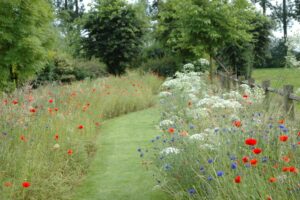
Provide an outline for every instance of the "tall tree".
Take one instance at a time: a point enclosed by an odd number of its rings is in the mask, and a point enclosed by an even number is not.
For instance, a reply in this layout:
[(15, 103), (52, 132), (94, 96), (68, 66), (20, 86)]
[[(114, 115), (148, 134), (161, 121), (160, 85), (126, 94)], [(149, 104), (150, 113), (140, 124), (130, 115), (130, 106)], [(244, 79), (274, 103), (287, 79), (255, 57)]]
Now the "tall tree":
[(13, 86), (9, 83), (14, 83), (13, 85), (20, 85), (21, 82), (34, 75), (36, 71), (40, 70), (47, 58), (49, 48), (53, 40), (52, 22), (53, 18), (51, 6), (47, 0), (13, 0), (11, 1), (0, 1), (0, 70), (1, 74), (0, 81), (0, 86), (3, 87)]
[(95, 56), (102, 59), (108, 65), (108, 72), (115, 75), (119, 75), (125, 72), (125, 70), (133, 59), (140, 51), (141, 41), (143, 34), (143, 24), (137, 16), (134, 8), (123, 0), (99, 0), (94, 10), (90, 14), (84, 28), (88, 36), (82, 41), (89, 57)]
[(187, 1), (177, 3), (178, 7), (178, 14), (182, 29), (185, 40), (189, 45), (193, 46), (196, 53), (204, 51), (210, 56), (210, 75), (212, 81), (213, 69), (213, 63), (212, 61), (215, 57), (218, 50), (227, 42), (234, 44), (238, 44), (242, 41), (251, 41), (251, 35), (249, 31), (252, 27), (249, 21), (250, 18), (253, 14), (250, 4), (245, 0), (235, 0), (230, 3), (217, 0), (204, 0), (200, 1), (194, 0), (185, 0)]

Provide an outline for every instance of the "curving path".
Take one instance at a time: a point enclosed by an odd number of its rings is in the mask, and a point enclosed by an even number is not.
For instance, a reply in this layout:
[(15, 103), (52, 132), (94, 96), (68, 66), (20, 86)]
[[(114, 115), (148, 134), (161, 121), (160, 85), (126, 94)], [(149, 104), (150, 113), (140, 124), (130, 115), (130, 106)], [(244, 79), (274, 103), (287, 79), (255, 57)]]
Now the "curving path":
[(141, 160), (137, 151), (138, 146), (144, 147), (150, 144), (150, 140), (157, 134), (157, 130), (154, 127), (158, 120), (159, 114), (158, 110), (154, 108), (153, 108), (133, 113), (116, 118), (115, 118), (104, 123), (97, 141), (97, 145), (98, 151), (89, 170), (88, 175), (76, 191), (76, 193), (73, 199), (78, 200), (165, 200), (169, 199), (165, 194), (157, 190), (152, 190), (155, 183), (152, 177), (152, 173), (141, 166)]

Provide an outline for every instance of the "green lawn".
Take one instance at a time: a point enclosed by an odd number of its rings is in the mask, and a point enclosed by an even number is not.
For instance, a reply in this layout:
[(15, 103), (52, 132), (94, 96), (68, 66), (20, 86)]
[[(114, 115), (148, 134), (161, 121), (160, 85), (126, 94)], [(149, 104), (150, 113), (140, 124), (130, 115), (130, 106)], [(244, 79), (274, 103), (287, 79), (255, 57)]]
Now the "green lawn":
[(152, 173), (141, 166), (141, 160), (137, 151), (138, 147), (142, 146), (143, 147), (150, 146), (150, 140), (159, 133), (154, 127), (157, 122), (160, 115), (158, 110), (154, 108), (150, 109), (134, 113), (133, 113), (110, 120), (105, 123), (97, 140), (98, 151), (87, 176), (78, 189), (73, 199), (82, 200), (161, 200), (168, 200), (167, 196), (162, 192), (157, 190), (153, 190), (155, 183), (152, 176)]
[[(252, 75), (253, 77), (256, 81), (256, 83), (260, 84), (264, 80), (271, 80), (271, 87), (277, 88), (281, 88), (284, 86), (282, 85), (287, 85), (289, 84), (294, 86), (294, 92), (296, 92), (300, 87), (300, 69), (295, 69), (275, 68), (272, 68), (268, 69), (255, 69)], [(296, 114), (299, 118), (300, 116), (300, 103), (298, 102), (294, 105), (296, 105)], [(300, 97), (300, 92), (296, 94)]]
[(273, 68), (269, 69), (258, 69), (254, 70), (253, 74), (253, 78), (257, 81), (256, 82), (260, 84), (262, 80), (271, 80), (271, 86), (277, 88), (282, 88), (283, 85), (289, 84), (294, 85), (294, 91), (299, 88), (300, 88), (300, 69), (292, 69), (276, 68)]

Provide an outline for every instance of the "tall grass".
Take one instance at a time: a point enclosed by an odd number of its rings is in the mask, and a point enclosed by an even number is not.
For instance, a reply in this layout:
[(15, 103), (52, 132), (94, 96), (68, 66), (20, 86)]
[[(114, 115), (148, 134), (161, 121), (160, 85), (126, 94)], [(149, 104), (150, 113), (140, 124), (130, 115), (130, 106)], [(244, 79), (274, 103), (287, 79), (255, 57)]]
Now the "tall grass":
[[(131, 72), (127, 75), (120, 77), (110, 77), (91, 81), (87, 80), (70, 85), (58, 86), (48, 86), (35, 90), (25, 89), (17, 91), (12, 95), (3, 97), (0, 106), (0, 135), (0, 199), (15, 200), (24, 199), (28, 200), (55, 199), (70, 199), (72, 191), (86, 172), (90, 162), (96, 150), (93, 140), (97, 136), (101, 137), (101, 125), (107, 119), (130, 112), (153, 106), (155, 102), (155, 93), (162, 81), (158, 77), (149, 74), (143, 75)], [(22, 186), (24, 182), (30, 183), (29, 187)]]

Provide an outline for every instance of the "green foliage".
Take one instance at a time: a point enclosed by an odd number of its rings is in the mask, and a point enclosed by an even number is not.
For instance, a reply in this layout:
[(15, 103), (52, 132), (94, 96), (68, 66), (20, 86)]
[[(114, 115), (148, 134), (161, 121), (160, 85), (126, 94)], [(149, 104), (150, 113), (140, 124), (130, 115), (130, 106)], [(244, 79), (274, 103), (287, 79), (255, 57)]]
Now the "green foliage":
[(47, 64), (43, 70), (37, 74), (37, 77), (32, 83), (36, 88), (37, 86), (53, 82), (65, 83), (69, 83), (76, 80), (82, 80), (86, 78), (94, 79), (105, 76), (107, 74), (105, 69), (106, 65), (94, 59), (90, 60), (78, 59), (74, 59), (69, 55), (62, 53), (55, 52), (51, 60)]
[(141, 41), (143, 34), (143, 23), (137, 16), (136, 12), (131, 5), (127, 4), (124, 0), (115, 0), (111, 1), (107, 0), (99, 0), (97, 5), (94, 10), (90, 14), (85, 25), (83, 26), (88, 36), (82, 41), (87, 52), (87, 55), (91, 57), (94, 56), (103, 60), (107, 65), (108, 72), (115, 75), (119, 75), (125, 72), (126, 67), (128, 67), (135, 56), (137, 56), (140, 52)]
[(271, 54), (271, 58), (268, 58), (266, 62), (268, 64), (264, 67), (269, 68), (277, 68), (284, 67), (285, 65), (285, 59), (287, 48), (285, 44), (284, 39), (274, 39), (271, 44), (270, 49)]
[(106, 65), (103, 63), (95, 59), (87, 60), (83, 60), (83, 59), (81, 60), (76, 60), (76, 62), (74, 64), (74, 74), (77, 80), (82, 80), (88, 78), (93, 79), (101, 77), (108, 75), (106, 69)]
[(55, 35), (52, 30), (52, 20), (53, 18), (50, 4), (45, 0), (13, 0), (11, 1), (0, 1), (0, 63), (1, 75), (3, 74), (0, 84), (0, 88), (7, 87), (7, 86), (13, 88), (13, 82), (16, 86), (21, 85), (26, 80), (31, 77), (42, 68), (47, 59), (49, 47), (50, 47)]
[(158, 75), (165, 76), (171, 76), (175, 74), (175, 72), (180, 70), (180, 68), (181, 64), (180, 59), (172, 57), (167, 55), (160, 58), (149, 58), (147, 61), (142, 64), (141, 68), (146, 71), (157, 73)]

